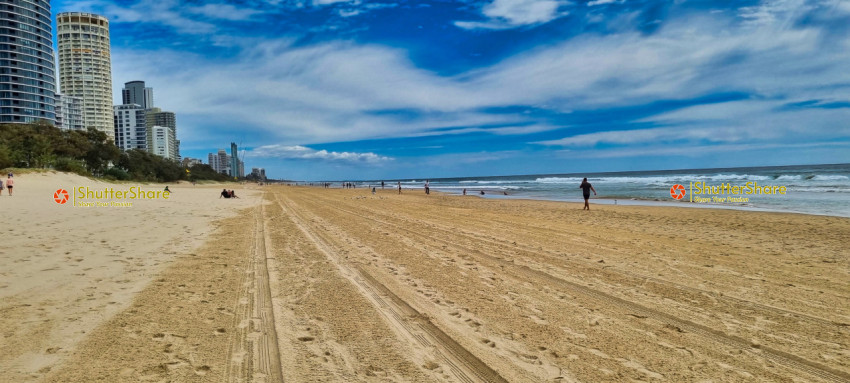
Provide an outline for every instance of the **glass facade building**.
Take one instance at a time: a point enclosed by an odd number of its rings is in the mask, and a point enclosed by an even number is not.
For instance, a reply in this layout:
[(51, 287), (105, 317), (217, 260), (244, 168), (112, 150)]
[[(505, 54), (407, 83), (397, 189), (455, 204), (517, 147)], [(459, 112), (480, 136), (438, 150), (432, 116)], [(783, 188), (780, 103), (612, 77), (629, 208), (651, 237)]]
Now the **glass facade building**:
[(56, 81), (54, 62), (50, 4), (48, 0), (3, 0), (0, 4), (0, 123), (26, 123), (43, 120), (56, 124), (55, 103)]

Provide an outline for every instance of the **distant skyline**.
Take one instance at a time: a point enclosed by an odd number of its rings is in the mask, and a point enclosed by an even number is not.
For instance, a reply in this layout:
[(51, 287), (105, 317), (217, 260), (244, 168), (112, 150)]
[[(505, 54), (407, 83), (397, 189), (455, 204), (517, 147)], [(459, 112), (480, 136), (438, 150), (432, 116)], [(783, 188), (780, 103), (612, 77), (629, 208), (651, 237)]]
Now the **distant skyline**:
[(255, 0), (206, 2), (168, 0), (52, 1), (53, 19), (59, 12), (80, 11), (100, 14), (110, 19), (114, 102), (120, 105), (122, 84), (139, 79), (156, 90), (157, 102), (177, 114), (182, 156), (203, 159), (234, 141), (245, 150), (245, 166), (265, 168), (268, 177), (305, 180), (422, 178), (808, 164), (850, 163), (850, 2), (840, 0), (716, 1), (529, 0), (385, 2), (326, 0), (303, 1)]

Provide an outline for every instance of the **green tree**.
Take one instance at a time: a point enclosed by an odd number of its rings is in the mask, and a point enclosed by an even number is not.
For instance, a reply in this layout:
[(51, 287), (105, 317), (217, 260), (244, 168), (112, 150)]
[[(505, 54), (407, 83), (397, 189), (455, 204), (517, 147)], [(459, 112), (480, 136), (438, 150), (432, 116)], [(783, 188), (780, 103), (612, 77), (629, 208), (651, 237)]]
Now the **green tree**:
[(95, 175), (102, 175), (105, 171), (110, 163), (119, 159), (121, 155), (121, 151), (110, 141), (108, 141), (105, 133), (90, 127), (86, 132), (86, 137), (90, 145), (83, 158), (89, 171)]

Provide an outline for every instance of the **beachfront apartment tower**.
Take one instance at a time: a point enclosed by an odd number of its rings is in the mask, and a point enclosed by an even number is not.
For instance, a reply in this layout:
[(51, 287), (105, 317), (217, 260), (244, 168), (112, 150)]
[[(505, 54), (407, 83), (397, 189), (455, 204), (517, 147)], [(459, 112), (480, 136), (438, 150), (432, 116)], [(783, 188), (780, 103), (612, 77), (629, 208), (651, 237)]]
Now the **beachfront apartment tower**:
[(148, 142), (146, 120), (146, 111), (142, 106), (135, 104), (127, 105), (115, 105), (113, 109), (115, 144), (124, 151), (134, 149), (147, 150), (148, 146)]
[(230, 167), (230, 171), (229, 175), (232, 177), (239, 177), (239, 165), (238, 152), (237, 145), (232, 142), (231, 144)]
[(231, 170), (232, 161), (231, 156), (227, 154), (226, 150), (221, 149), (216, 153), (208, 153), (208, 162), (211, 168), (218, 173), (227, 175), (231, 175), (232, 171)]
[(149, 87), (145, 87), (145, 81), (132, 81), (126, 83), (124, 88), (122, 90), (122, 103), (126, 105), (135, 104), (139, 105), (144, 109), (149, 109), (154, 107), (153, 102), (153, 90)]
[(65, 130), (79, 130), (81, 131), (86, 129), (83, 121), (82, 110), (82, 101), (80, 98), (56, 93), (56, 103), (55, 107), (56, 121), (56, 127)]
[(172, 147), (169, 151), (169, 153), (173, 153), (173, 157), (167, 157), (180, 161), (180, 154), (179, 147), (180, 141), (176, 139), (177, 130), (175, 113), (161, 110), (162, 109), (154, 107), (146, 110), (146, 120), (147, 132), (148, 148), (153, 151), (155, 135), (153, 131), (153, 127), (158, 126), (171, 128), (173, 138), (169, 143)]
[(163, 126), (154, 126), (148, 131), (153, 134), (151, 152), (159, 156), (176, 161), (180, 161), (175, 150), (176, 144), (176, 139), (174, 131), (171, 127)]
[(82, 109), (85, 125), (104, 132), (110, 140), (114, 140), (114, 128), (109, 22), (105, 17), (89, 13), (68, 12), (57, 15), (57, 35), (59, 63), (59, 76), (62, 93), (82, 99)]
[(3, 2), (0, 14), (0, 123), (27, 123), (42, 120), (55, 124), (55, 100), (56, 84), (50, 4), (49, 0), (7, 1)]

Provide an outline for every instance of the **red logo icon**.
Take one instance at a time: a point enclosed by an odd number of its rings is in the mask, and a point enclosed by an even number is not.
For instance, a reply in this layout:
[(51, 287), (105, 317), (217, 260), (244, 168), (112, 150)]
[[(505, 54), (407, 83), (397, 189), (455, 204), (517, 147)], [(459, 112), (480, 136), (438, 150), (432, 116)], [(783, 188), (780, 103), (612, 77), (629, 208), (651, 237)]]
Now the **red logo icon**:
[(670, 189), (670, 193), (671, 197), (677, 200), (681, 200), (685, 195), (686, 192), (684, 186), (680, 184), (674, 184)]
[(61, 204), (65, 204), (68, 200), (69, 199), (69, 195), (67, 191), (63, 189), (58, 189), (54, 194), (54, 199), (56, 203)]

